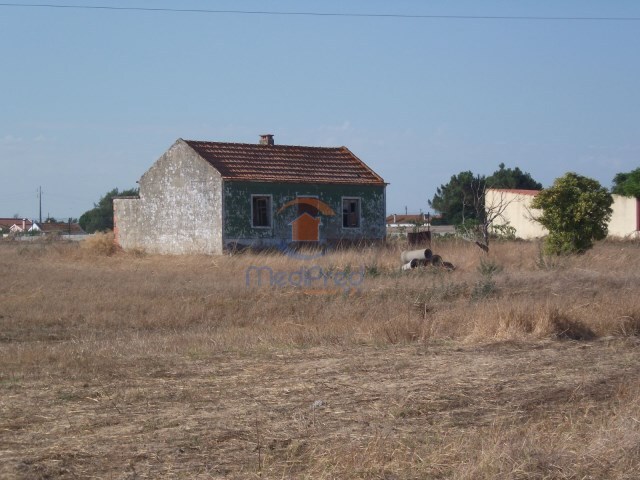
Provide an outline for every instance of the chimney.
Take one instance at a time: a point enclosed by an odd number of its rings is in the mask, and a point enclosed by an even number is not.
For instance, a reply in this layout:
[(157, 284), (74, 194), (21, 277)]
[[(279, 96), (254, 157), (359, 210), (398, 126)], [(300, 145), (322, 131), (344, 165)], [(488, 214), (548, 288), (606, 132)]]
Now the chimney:
[(273, 146), (274, 144), (273, 134), (263, 134), (261, 135), (260, 136), (260, 140), (259, 144), (262, 145), (266, 145)]
[(22, 221), (22, 231), (25, 232), (26, 230), (26, 219), (23, 218)]

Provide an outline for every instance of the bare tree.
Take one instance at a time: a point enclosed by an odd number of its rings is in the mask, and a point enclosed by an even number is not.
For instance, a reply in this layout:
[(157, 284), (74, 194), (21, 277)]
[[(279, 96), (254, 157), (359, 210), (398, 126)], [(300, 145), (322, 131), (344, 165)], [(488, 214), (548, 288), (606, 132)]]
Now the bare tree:
[[(494, 221), (501, 219), (505, 220), (503, 214), (507, 208), (515, 199), (507, 199), (506, 192), (495, 189), (491, 189), (487, 184), (478, 177), (472, 183), (470, 191), (472, 198), (464, 200), (466, 205), (468, 200), (476, 215), (477, 222), (470, 225), (463, 222), (459, 230), (463, 239), (473, 242), (486, 253), (488, 253), (490, 243), (492, 225), (495, 229)], [(491, 190), (490, 198), (487, 200), (487, 190)]]

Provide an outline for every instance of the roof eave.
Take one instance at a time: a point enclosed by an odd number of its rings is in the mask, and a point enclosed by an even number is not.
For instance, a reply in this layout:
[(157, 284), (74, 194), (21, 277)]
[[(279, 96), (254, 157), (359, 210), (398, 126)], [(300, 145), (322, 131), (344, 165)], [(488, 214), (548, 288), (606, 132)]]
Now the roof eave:
[(271, 183), (278, 184), (276, 183), (298, 184), (321, 185), (343, 185), (366, 186), (374, 186), (385, 187), (389, 184), (385, 182), (368, 182), (346, 181), (311, 181), (299, 179), (280, 179), (276, 180), (264, 179), (254, 179), (242, 178), (223, 176), (222, 179), (228, 182), (259, 183)]

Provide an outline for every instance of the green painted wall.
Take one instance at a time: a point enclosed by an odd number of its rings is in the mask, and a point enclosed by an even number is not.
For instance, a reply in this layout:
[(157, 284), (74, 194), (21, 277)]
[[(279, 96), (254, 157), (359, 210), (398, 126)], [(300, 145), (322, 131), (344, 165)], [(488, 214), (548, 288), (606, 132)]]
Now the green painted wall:
[[(320, 242), (332, 242), (342, 240), (356, 240), (360, 239), (381, 240), (385, 238), (385, 217), (386, 211), (385, 186), (349, 185), (321, 185), (253, 182), (233, 182), (225, 181), (223, 188), (223, 218), (224, 226), (223, 233), (225, 243), (236, 241), (241, 242), (269, 244), (280, 244), (291, 240), (291, 223), (298, 215), (297, 208), (291, 207), (278, 214), (280, 207), (299, 196), (316, 196), (336, 212), (335, 216), (321, 215)], [(272, 228), (253, 228), (251, 220), (251, 199), (251, 195), (272, 195)], [(342, 199), (344, 197), (361, 197), (361, 220), (359, 229), (342, 228)]]

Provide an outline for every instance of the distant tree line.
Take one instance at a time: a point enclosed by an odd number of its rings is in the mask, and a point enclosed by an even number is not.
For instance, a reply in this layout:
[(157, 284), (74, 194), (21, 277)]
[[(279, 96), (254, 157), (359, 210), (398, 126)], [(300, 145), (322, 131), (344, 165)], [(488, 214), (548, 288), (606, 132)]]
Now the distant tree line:
[(630, 197), (640, 198), (640, 167), (627, 173), (618, 173), (613, 180), (613, 184), (612, 193)]
[(116, 187), (101, 197), (98, 202), (94, 204), (94, 208), (87, 211), (80, 217), (79, 222), (82, 229), (88, 233), (94, 233), (98, 231), (102, 231), (113, 230), (114, 225), (113, 220), (114, 213), (113, 210), (113, 198), (120, 196), (136, 196), (139, 192), (138, 188), (127, 189), (121, 191)]
[(518, 168), (506, 168), (503, 162), (496, 171), (488, 177), (477, 175), (470, 171), (465, 171), (451, 177), (449, 182), (438, 187), (434, 196), (429, 202), (429, 206), (441, 214), (445, 223), (456, 225), (483, 220), (485, 192), (487, 188), (518, 189), (532, 189), (537, 190), (542, 189), (542, 184), (533, 179), (529, 173), (525, 173)]
[(441, 214), (443, 222), (457, 226), (459, 231), (469, 233), (483, 250), (489, 251), (489, 226), (504, 211), (505, 203), (489, 208), (485, 206), (486, 189), (514, 189), (541, 190), (531, 206), (544, 212), (536, 220), (548, 230), (549, 234), (545, 240), (545, 250), (552, 254), (581, 253), (592, 247), (595, 241), (605, 238), (607, 234), (607, 225), (611, 217), (612, 193), (632, 197), (640, 198), (640, 168), (624, 173), (619, 173), (614, 177), (611, 192), (592, 179), (570, 172), (557, 179), (551, 187), (542, 189), (542, 184), (518, 168), (507, 168), (501, 163), (497, 171), (487, 177), (467, 171), (452, 176), (449, 182), (440, 186), (428, 205)]

